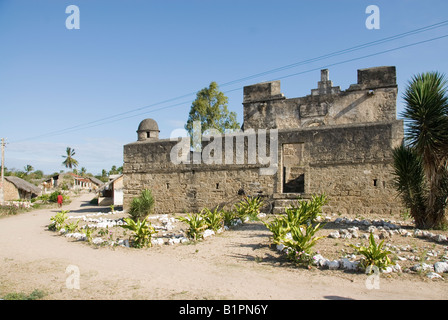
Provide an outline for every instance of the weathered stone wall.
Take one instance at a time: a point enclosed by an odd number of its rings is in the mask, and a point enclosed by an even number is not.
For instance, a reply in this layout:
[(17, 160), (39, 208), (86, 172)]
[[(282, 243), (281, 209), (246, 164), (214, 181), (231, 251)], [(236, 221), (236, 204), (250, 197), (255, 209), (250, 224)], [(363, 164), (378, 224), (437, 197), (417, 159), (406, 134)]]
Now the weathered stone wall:
[[(203, 208), (235, 202), (238, 198), (238, 192), (241, 188), (248, 194), (259, 194), (269, 196), (284, 192), (284, 173), (290, 168), (299, 168), (303, 181), (303, 189), (299, 193), (310, 194), (327, 193), (331, 201), (332, 210), (347, 213), (367, 214), (373, 212), (382, 213), (400, 210), (392, 183), (392, 148), (400, 143), (402, 138), (402, 121), (397, 121), (345, 126), (331, 126), (323, 128), (310, 128), (299, 130), (279, 130), (278, 135), (278, 166), (275, 173), (271, 175), (260, 174), (260, 168), (267, 167), (258, 163), (248, 164), (248, 145), (246, 140), (245, 147), (245, 158), (243, 164), (225, 164), (225, 138), (222, 142), (221, 164), (192, 163), (180, 164), (173, 164), (170, 158), (171, 151), (178, 142), (167, 140), (133, 143), (125, 146), (124, 181), (124, 198), (125, 206), (145, 188), (151, 189), (156, 200), (156, 212), (172, 212), (197, 211)], [(266, 151), (271, 147), (268, 143)], [(259, 149), (255, 149), (257, 156)]]
[(11, 201), (20, 199), (20, 195), (18, 190), (13, 183), (10, 182), (5, 179), (4, 182), (4, 201)]
[[(176, 149), (183, 144), (178, 141), (151, 139), (135, 142), (124, 146), (124, 207), (145, 188), (152, 189), (156, 202), (156, 213), (173, 213), (198, 211), (203, 208), (236, 203), (242, 190), (251, 195), (259, 194), (271, 199), (280, 199), (288, 192), (290, 196), (326, 193), (330, 200), (329, 211), (364, 215), (372, 213), (389, 213), (403, 210), (393, 185), (392, 166), (392, 149), (403, 141), (403, 122), (395, 119), (397, 90), (394, 66), (358, 70), (358, 82), (345, 91), (334, 86), (328, 78), (328, 71), (323, 70), (317, 89), (312, 90), (311, 95), (302, 98), (286, 99), (280, 91), (280, 83), (275, 81), (244, 87), (244, 133), (240, 134), (212, 137), (203, 140), (203, 153), (191, 153), (189, 147)], [(259, 134), (266, 128), (275, 130), (268, 130), (267, 138)], [(266, 143), (264, 151), (258, 142), (263, 139)], [(237, 139), (244, 142), (243, 149), (237, 146)], [(273, 170), (269, 175), (267, 169)], [(177, 160), (173, 161), (173, 153)]]
[(385, 121), (396, 120), (396, 103), (397, 91), (395, 67), (379, 67), (367, 69), (358, 70), (358, 83), (350, 86), (346, 91), (340, 91), (339, 87), (333, 87), (331, 82), (328, 78), (328, 70), (322, 70), (322, 80), (318, 84), (318, 89), (313, 89), (310, 95), (304, 97), (287, 99), (280, 92), (280, 82), (276, 81), (258, 84), (244, 88), (244, 129), (273, 128), (283, 129), (292, 128), (303, 128), (317, 126)]

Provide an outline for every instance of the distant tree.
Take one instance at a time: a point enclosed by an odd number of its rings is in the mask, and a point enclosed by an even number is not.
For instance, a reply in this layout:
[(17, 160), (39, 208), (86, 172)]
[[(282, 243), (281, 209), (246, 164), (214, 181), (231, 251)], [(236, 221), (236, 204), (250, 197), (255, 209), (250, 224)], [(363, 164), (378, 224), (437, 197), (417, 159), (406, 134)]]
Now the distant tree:
[(71, 169), (78, 166), (78, 161), (72, 157), (75, 155), (75, 150), (70, 148), (71, 147), (67, 147), (66, 150), (66, 155), (61, 156), (66, 159), (62, 163), (66, 168), (70, 168)]
[(85, 176), (87, 173), (87, 169), (84, 167), (82, 167), (80, 171), (80, 175), (83, 176)]
[(33, 175), (35, 179), (42, 179), (44, 175), (43, 171), (41, 170), (37, 170), (33, 172)]
[(30, 165), (29, 164), (24, 167), (25, 173), (25, 175), (27, 175), (35, 169)]
[(121, 174), (123, 170), (123, 167), (122, 166), (117, 168), (114, 164), (111, 168), (110, 172), (109, 170), (109, 175)]
[(195, 121), (199, 121), (201, 124), (201, 135), (208, 130), (213, 129), (217, 130), (221, 133), (225, 133), (226, 129), (236, 130), (240, 128), (240, 124), (238, 123), (236, 118), (237, 116), (235, 112), (229, 112), (227, 108), (228, 98), (220, 91), (216, 82), (211, 82), (208, 88), (204, 88), (197, 93), (197, 97), (193, 102), (190, 110), (188, 119), (185, 128), (191, 137), (193, 138), (193, 126)]

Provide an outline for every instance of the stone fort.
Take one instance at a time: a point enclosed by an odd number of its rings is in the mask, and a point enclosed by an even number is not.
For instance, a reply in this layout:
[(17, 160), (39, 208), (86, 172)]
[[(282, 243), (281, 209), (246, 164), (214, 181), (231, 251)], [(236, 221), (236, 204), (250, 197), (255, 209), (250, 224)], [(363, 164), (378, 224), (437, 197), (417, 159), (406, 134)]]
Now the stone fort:
[[(330, 199), (326, 211), (363, 215), (399, 212), (402, 208), (393, 185), (392, 150), (403, 141), (403, 121), (396, 119), (397, 84), (395, 67), (386, 66), (358, 70), (357, 83), (343, 91), (329, 79), (329, 70), (321, 70), (321, 79), (308, 96), (296, 98), (286, 98), (281, 92), (279, 80), (243, 87), (243, 108), (244, 120), (241, 133), (202, 137), (202, 155), (189, 150), (189, 139), (159, 139), (159, 127), (153, 119), (144, 119), (137, 129), (138, 141), (124, 145), (124, 209), (128, 208), (130, 201), (145, 188), (150, 189), (155, 197), (155, 213), (172, 213), (197, 212), (206, 207), (210, 208), (234, 204), (243, 195), (260, 196), (265, 199), (265, 211), (279, 213), (292, 201), (299, 197), (307, 199), (314, 194), (325, 193)], [(178, 148), (183, 142), (188, 142), (183, 151)], [(176, 158), (183, 161), (173, 161), (173, 152)], [(267, 155), (271, 161), (262, 161)], [(252, 148), (257, 140), (258, 148)]]

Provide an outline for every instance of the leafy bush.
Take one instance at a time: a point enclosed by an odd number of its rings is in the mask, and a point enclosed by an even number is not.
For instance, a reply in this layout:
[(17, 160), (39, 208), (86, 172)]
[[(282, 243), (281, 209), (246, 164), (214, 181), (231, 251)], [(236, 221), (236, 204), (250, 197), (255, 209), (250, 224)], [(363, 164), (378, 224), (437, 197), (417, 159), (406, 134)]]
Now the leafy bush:
[(290, 231), (290, 225), (284, 217), (275, 217), (273, 221), (269, 223), (267, 223), (263, 221), (263, 223), (273, 234), (273, 240), (274, 244), (282, 244), (284, 239), (285, 239), (286, 234)]
[(91, 228), (87, 225), (86, 225), (82, 232), (83, 233), (85, 234), (87, 242), (91, 243), (93, 236), (93, 229)]
[(204, 219), (207, 225), (207, 229), (210, 229), (216, 232), (217, 231), (222, 228), (223, 228), (224, 224), (223, 216), (222, 212), (217, 209), (219, 208), (215, 208), (212, 212), (210, 209), (204, 208), (201, 212)]
[(322, 207), (327, 203), (327, 199), (325, 195), (313, 196), (310, 201), (298, 201), (298, 205), (292, 205), (285, 210), (285, 215), (279, 216), (275, 216), (273, 220), (269, 223), (263, 221), (264, 225), (272, 232), (274, 244), (282, 244), (288, 248), (288, 258), (295, 262), (301, 263), (304, 262), (309, 262), (312, 255), (312, 249), (318, 240), (322, 238), (314, 235), (323, 227), (320, 223), (316, 224), (317, 219), (321, 213)]
[(235, 205), (235, 207), (236, 215), (240, 218), (242, 222), (246, 221), (248, 219), (252, 221), (254, 221), (258, 220), (258, 215), (263, 204), (263, 200), (261, 198), (257, 197), (245, 197), (245, 198)]
[(312, 249), (316, 243), (319, 239), (324, 238), (324, 236), (318, 237), (314, 236), (317, 231), (321, 229), (321, 224), (317, 224), (316, 226), (309, 225), (305, 225), (299, 226), (292, 226), (290, 234), (291, 234), (291, 238), (287, 238), (283, 240), (283, 244), (288, 248), (288, 257), (291, 261), (301, 263), (303, 262), (310, 263), (312, 255), (313, 254)]
[(232, 224), (238, 217), (235, 211), (231, 210), (227, 211), (228, 210), (222, 210), (221, 213), (224, 225), (227, 226), (231, 226)]
[(177, 218), (178, 220), (186, 223), (189, 225), (189, 229), (187, 231), (187, 236), (191, 239), (195, 241), (196, 241), (203, 238), (203, 233), (208, 227), (208, 226), (205, 219), (204, 218), (201, 214), (190, 214), (186, 217), (179, 217)]
[(285, 209), (288, 219), (291, 225), (296, 225), (296, 226), (304, 224), (310, 225), (316, 222), (317, 218), (321, 215), (322, 207), (328, 203), (327, 196), (324, 194), (319, 196), (313, 195), (311, 201), (302, 201), (298, 200), (298, 206), (292, 205)]
[(154, 199), (152, 194), (150, 190), (146, 189), (142, 191), (140, 196), (133, 199), (130, 205), (129, 214), (132, 220), (137, 221), (140, 219), (143, 220), (153, 211), (154, 207)]
[(152, 235), (158, 233), (151, 224), (146, 220), (141, 221), (137, 218), (137, 222), (130, 218), (125, 218), (126, 225), (121, 225), (121, 227), (130, 230), (134, 233), (133, 236), (133, 246), (137, 248), (151, 247), (151, 243)]
[(358, 253), (364, 256), (361, 261), (360, 264), (361, 267), (366, 270), (372, 270), (372, 266), (378, 267), (378, 269), (382, 270), (393, 263), (388, 256), (391, 252), (383, 249), (384, 239), (378, 246), (375, 241), (372, 232), (369, 237), (369, 244), (367, 247), (363, 246), (359, 246), (351, 245), (351, 247), (355, 248)]
[(68, 233), (73, 233), (78, 229), (78, 225), (80, 220), (78, 219), (79, 220), (70, 223), (66, 223), (63, 227)]
[(63, 226), (64, 223), (68, 217), (67, 216), (68, 210), (62, 210), (59, 212), (54, 216), (49, 219), (52, 221), (54, 221), (48, 226), (49, 230), (55, 231), (59, 231)]

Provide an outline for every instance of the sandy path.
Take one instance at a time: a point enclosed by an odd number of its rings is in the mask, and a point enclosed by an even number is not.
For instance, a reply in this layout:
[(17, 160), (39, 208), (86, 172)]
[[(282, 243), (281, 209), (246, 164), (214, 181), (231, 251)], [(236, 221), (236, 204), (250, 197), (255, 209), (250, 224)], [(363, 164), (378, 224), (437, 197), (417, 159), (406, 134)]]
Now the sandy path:
[[(367, 276), (360, 274), (348, 274), (341, 271), (295, 269), (286, 266), (275, 251), (268, 248), (268, 232), (258, 224), (248, 224), (194, 245), (164, 246), (141, 250), (129, 248), (95, 248), (84, 243), (67, 239), (45, 229), (49, 219), (58, 209), (36, 211), (0, 219), (0, 296), (12, 292), (22, 292), (29, 293), (35, 289), (44, 290), (47, 294), (44, 299), (328, 299), (341, 298), (364, 299), (448, 299), (448, 285), (440, 281), (412, 281), (381, 276), (379, 289), (367, 289), (365, 283)], [(71, 215), (80, 215), (90, 210), (99, 209), (88, 205), (91, 195), (82, 195), (63, 209), (71, 209)], [(65, 272), (68, 265), (75, 265), (80, 270), (80, 289), (68, 289), (65, 283), (70, 274)]]

